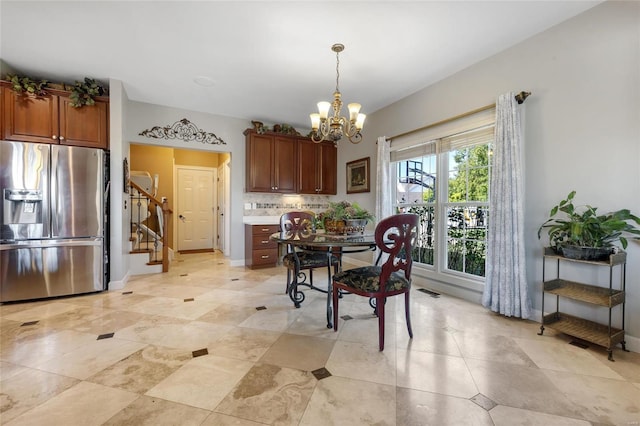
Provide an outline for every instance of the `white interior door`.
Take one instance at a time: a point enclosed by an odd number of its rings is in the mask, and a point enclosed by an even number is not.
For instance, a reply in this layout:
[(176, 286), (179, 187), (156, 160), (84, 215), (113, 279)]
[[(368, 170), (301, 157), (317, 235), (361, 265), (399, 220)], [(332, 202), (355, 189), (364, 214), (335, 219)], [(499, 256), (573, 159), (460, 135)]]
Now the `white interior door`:
[(178, 251), (214, 249), (214, 231), (215, 223), (214, 208), (215, 188), (214, 181), (215, 169), (177, 166), (177, 204), (178, 208), (176, 213), (177, 219), (177, 231)]

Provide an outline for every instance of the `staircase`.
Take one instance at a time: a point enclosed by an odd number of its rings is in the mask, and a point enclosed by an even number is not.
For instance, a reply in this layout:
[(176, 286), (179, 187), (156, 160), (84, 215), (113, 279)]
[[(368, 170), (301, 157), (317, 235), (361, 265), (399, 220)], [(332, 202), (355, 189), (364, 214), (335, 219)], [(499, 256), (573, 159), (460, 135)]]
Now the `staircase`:
[(131, 229), (130, 271), (132, 275), (151, 273), (168, 272), (172, 253), (170, 251), (168, 245), (168, 221), (172, 212), (169, 208), (166, 199), (158, 200), (135, 182), (129, 181), (129, 192), (131, 211), (130, 229)]

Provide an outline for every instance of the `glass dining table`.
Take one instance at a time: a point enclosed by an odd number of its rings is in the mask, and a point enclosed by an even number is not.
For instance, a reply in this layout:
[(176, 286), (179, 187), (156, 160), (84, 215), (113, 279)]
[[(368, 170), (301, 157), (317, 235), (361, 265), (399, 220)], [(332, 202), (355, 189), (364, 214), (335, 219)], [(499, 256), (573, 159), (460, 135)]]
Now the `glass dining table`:
[[(329, 234), (322, 232), (314, 232), (312, 230), (299, 232), (283, 231), (272, 234), (270, 239), (281, 244), (289, 244), (298, 250), (307, 251), (322, 251), (326, 252), (327, 258), (327, 289), (319, 288), (303, 282), (296, 285), (304, 285), (313, 290), (317, 290), (327, 294), (326, 308), (327, 322), (327, 328), (333, 328), (332, 318), (332, 275), (331, 256), (337, 255), (340, 258), (339, 267), (342, 268), (342, 255), (345, 254), (369, 251), (373, 251), (376, 247), (375, 236), (373, 232), (367, 233), (368, 232), (346, 235), (339, 235)], [(302, 294), (302, 300), (297, 300), (296, 307), (305, 298)], [(301, 271), (294, 271), (296, 278)]]

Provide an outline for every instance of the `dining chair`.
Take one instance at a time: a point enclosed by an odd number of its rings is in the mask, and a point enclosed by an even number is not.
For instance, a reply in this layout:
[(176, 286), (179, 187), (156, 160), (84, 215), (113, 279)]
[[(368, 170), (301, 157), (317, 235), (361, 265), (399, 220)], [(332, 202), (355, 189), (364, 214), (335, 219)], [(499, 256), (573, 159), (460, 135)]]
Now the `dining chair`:
[[(375, 265), (355, 268), (336, 273), (333, 278), (332, 296), (333, 302), (333, 323), (335, 332), (338, 328), (339, 295), (348, 293), (368, 297), (375, 301), (375, 313), (378, 317), (379, 339), (379, 350), (384, 351), (385, 313), (385, 304), (387, 297), (404, 294), (406, 323), (410, 339), (413, 335), (410, 318), (410, 298), (412, 259), (411, 255), (414, 244), (417, 237), (418, 215), (412, 214), (396, 214), (380, 221), (375, 228), (375, 239), (379, 254)], [(387, 259), (380, 265), (383, 256)]]
[[(305, 297), (303, 292), (298, 291), (298, 286), (302, 285), (307, 287), (327, 293), (329, 291), (318, 288), (313, 285), (313, 270), (319, 268), (325, 268), (329, 267), (329, 257), (326, 250), (315, 250), (303, 247), (298, 249), (287, 243), (287, 251), (283, 258), (283, 264), (287, 269), (287, 279), (285, 293), (289, 295), (296, 308), (299, 308)], [(298, 211), (284, 213), (280, 219), (280, 231), (291, 235), (287, 238), (296, 239), (304, 238), (315, 232), (314, 223), (315, 218), (314, 213)], [(340, 261), (340, 257), (333, 253), (330, 257), (335, 274), (339, 271)], [(309, 282), (303, 270), (308, 270), (309, 277)]]

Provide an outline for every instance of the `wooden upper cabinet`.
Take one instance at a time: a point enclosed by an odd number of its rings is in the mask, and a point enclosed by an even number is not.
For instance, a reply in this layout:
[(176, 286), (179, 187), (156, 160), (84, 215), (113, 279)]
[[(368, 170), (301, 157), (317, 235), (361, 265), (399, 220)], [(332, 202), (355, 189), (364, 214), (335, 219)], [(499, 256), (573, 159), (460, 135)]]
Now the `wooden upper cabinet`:
[(295, 137), (282, 136), (270, 134), (259, 134), (250, 130), (245, 131), (246, 139), (246, 192), (296, 193), (297, 189), (296, 183), (297, 161), (297, 145)]
[(297, 146), (296, 139), (289, 137), (282, 137), (276, 136), (274, 139), (274, 181), (275, 191), (281, 193), (296, 193), (297, 189), (296, 183), (297, 165)]
[(109, 120), (108, 116), (109, 104), (107, 98), (95, 98), (95, 105), (85, 106), (78, 108), (72, 107), (67, 92), (52, 90), (45, 96), (35, 96), (19, 94), (4, 85), (2, 92), (2, 138), (8, 140), (80, 146), (108, 149), (108, 130)]
[(59, 143), (58, 96), (47, 96), (39, 97), (19, 94), (4, 87), (3, 94), (3, 112), (2, 116), (3, 124), (3, 139), (9, 140), (44, 143)]
[(71, 106), (71, 100), (67, 97), (59, 97), (59, 111), (60, 143), (68, 145), (91, 147), (104, 149), (108, 148), (108, 102), (100, 100), (95, 100), (95, 104), (78, 108)]
[(299, 140), (299, 145), (298, 149), (299, 157), (298, 180), (299, 192), (303, 194), (317, 194), (319, 186), (316, 170), (317, 145), (311, 141)]
[(335, 195), (337, 192), (337, 149), (333, 143), (329, 142), (315, 143), (308, 139), (299, 139), (298, 142), (298, 185), (299, 193), (304, 194), (316, 194)]
[(244, 133), (246, 137), (246, 192), (292, 193), (333, 195), (337, 194), (337, 147), (330, 142), (315, 143), (308, 138), (292, 135), (283, 135), (275, 133), (268, 133), (260, 134), (251, 129), (247, 129)]
[(273, 164), (273, 138), (268, 136), (253, 134), (249, 134), (246, 139), (246, 192), (273, 192), (272, 170)]
[(332, 142), (319, 144), (321, 153), (320, 152), (319, 179), (321, 183), (319, 194), (337, 195), (337, 148)]

